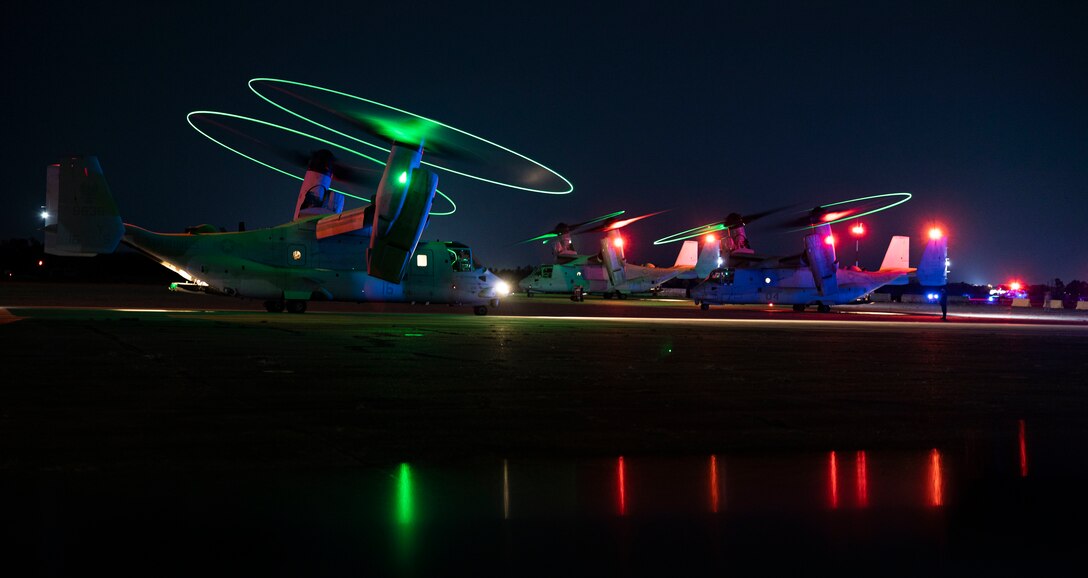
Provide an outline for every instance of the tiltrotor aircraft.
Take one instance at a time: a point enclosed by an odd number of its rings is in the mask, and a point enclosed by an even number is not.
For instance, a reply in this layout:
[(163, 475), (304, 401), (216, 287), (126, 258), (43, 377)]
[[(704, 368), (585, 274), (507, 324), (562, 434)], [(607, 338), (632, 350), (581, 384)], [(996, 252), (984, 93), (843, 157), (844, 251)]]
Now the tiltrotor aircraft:
[(291, 221), (275, 227), (224, 233), (209, 225), (189, 228), (184, 234), (155, 233), (122, 221), (96, 156), (73, 156), (47, 168), (47, 212), (44, 250), (52, 255), (89, 256), (113, 251), (122, 242), (182, 276), (187, 282), (172, 284), (171, 289), (261, 300), (268, 311), (303, 313), (309, 301), (442, 303), (473, 306), (476, 315), (483, 315), (510, 291), (505, 282), (473, 262), (471, 247), (451, 241), (420, 242), (437, 187), (438, 175), (420, 166), (425, 146), (393, 143), (372, 204), (343, 211), (344, 198), (330, 187), (336, 160), (328, 150), (318, 150), (310, 159)]
[[(923, 286), (944, 286), (947, 282), (947, 237), (938, 229), (931, 229), (918, 269), (909, 267), (909, 236), (896, 236), (892, 238), (879, 271), (866, 271), (854, 266), (842, 268), (836, 258), (834, 237), (829, 223), (811, 225), (804, 236), (803, 251), (799, 254), (782, 257), (759, 255), (750, 248), (745, 226), (752, 219), (733, 213), (718, 225), (726, 231), (721, 240), (722, 266), (713, 270), (703, 281), (691, 289), (690, 294), (697, 306), (706, 311), (713, 304), (791, 304), (795, 311), (803, 311), (808, 307), (816, 307), (819, 312), (829, 312), (832, 305), (852, 303), (885, 285), (905, 284), (912, 273)], [(814, 217), (821, 211), (818, 207), (812, 211)]]
[[(697, 241), (685, 241), (672, 267), (630, 264), (625, 260), (624, 241), (618, 230), (638, 220), (658, 214), (654, 213), (626, 219), (620, 218), (626, 211), (618, 211), (591, 220), (571, 225), (560, 223), (549, 232), (521, 242), (541, 241), (546, 243), (550, 240), (555, 263), (540, 265), (518, 283), (530, 298), (535, 293), (553, 293), (572, 294), (580, 301), (585, 294), (597, 294), (607, 298), (624, 299), (631, 294), (653, 291), (672, 278), (695, 278), (705, 276), (714, 266), (717, 255), (708, 248), (700, 254)], [(600, 252), (593, 254), (579, 254), (574, 250), (571, 235), (603, 231), (607, 234), (600, 242)]]

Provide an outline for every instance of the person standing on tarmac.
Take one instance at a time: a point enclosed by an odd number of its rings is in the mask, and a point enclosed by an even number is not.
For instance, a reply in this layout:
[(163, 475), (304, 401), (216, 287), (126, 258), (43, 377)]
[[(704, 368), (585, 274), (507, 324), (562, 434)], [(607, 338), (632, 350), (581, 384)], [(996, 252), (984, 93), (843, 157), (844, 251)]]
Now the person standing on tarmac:
[(945, 287), (940, 288), (939, 300), (941, 309), (941, 317), (942, 321), (947, 321), (947, 306), (948, 300), (947, 291)]

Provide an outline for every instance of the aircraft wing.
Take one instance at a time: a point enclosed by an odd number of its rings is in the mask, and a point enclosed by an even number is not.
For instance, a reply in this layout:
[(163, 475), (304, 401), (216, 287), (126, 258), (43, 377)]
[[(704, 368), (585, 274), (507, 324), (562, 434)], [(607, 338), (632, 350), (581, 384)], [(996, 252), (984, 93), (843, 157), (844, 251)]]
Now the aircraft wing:
[(342, 234), (350, 233), (361, 229), (370, 223), (373, 214), (367, 214), (367, 210), (372, 206), (365, 206), (335, 214), (320, 219), (317, 223), (316, 238), (321, 239)]

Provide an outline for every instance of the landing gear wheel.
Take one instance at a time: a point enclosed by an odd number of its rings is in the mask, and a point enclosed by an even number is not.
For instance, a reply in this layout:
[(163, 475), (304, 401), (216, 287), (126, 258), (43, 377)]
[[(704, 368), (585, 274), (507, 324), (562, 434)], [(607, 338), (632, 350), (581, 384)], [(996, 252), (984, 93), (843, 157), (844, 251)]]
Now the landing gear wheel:
[(269, 300), (264, 302), (265, 309), (269, 312), (276, 313), (280, 313), (284, 311), (285, 305), (284, 300)]
[(793, 307), (793, 311), (798, 312), (803, 312), (806, 310), (806, 306), (802, 304), (794, 304)]
[(480, 305), (474, 307), (474, 314), (479, 316), (486, 315), (488, 311), (486, 306)]
[(286, 310), (290, 313), (305, 313), (307, 306), (307, 301), (303, 300), (287, 300), (286, 305)]
[(699, 306), (701, 310), (705, 311), (709, 310), (710, 306), (709, 304), (704, 302), (705, 303), (700, 303)]
[(817, 308), (818, 312), (823, 313), (829, 313), (831, 310), (830, 305), (824, 304), (819, 304)]

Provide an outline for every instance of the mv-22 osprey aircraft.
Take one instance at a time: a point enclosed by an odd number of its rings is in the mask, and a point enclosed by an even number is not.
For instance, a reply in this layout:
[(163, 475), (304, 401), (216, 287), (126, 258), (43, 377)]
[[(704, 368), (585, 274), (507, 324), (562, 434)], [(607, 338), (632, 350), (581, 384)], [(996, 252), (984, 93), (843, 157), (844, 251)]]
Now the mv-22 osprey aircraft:
[(269, 312), (304, 313), (309, 301), (448, 303), (470, 305), (479, 316), (510, 292), (505, 282), (485, 269), (474, 265), (470, 247), (456, 242), (420, 242), (436, 190), (438, 175), (420, 166), (424, 147), (393, 143), (372, 204), (343, 212), (343, 196), (331, 188), (335, 158), (328, 150), (317, 151), (311, 158), (298, 197), (293, 220), (271, 228), (222, 233), (211, 226), (192, 227), (184, 234), (155, 233), (122, 221), (96, 156), (73, 156), (47, 168), (47, 212), (44, 250), (52, 255), (89, 256), (114, 251), (120, 242), (132, 247), (183, 277), (188, 283), (174, 283), (171, 289), (261, 300)]
[[(673, 278), (697, 278), (705, 276), (713, 267), (717, 257), (716, 250), (712, 256), (709, 246), (700, 254), (697, 241), (685, 241), (672, 267), (657, 267), (650, 265), (636, 265), (627, 262), (624, 253), (624, 238), (619, 234), (620, 229), (637, 221), (658, 214), (654, 213), (626, 219), (620, 218), (626, 211), (618, 211), (597, 218), (571, 225), (559, 223), (551, 231), (521, 242), (550, 241), (555, 262), (539, 266), (519, 282), (519, 287), (530, 297), (535, 293), (552, 293), (571, 294), (575, 300), (582, 301), (585, 294), (597, 294), (607, 298), (626, 299), (630, 294), (652, 291)], [(606, 235), (600, 242), (600, 252), (595, 254), (580, 254), (575, 251), (571, 235), (605, 231)]]
[[(882, 286), (907, 284), (909, 275), (914, 274), (922, 286), (940, 287), (947, 284), (947, 237), (938, 229), (931, 229), (918, 269), (909, 267), (909, 236), (896, 236), (892, 238), (879, 271), (865, 271), (856, 267), (840, 268), (835, 253), (835, 240), (829, 223), (812, 225), (804, 237), (803, 253), (786, 257), (771, 257), (756, 254), (749, 245), (745, 225), (751, 220), (733, 212), (718, 226), (727, 231), (721, 240), (722, 266), (713, 270), (701, 283), (691, 289), (690, 296), (703, 311), (713, 304), (790, 304), (798, 313), (813, 305), (820, 312), (829, 312), (832, 305), (853, 303)], [(821, 211), (819, 207), (813, 211), (813, 218)]]

